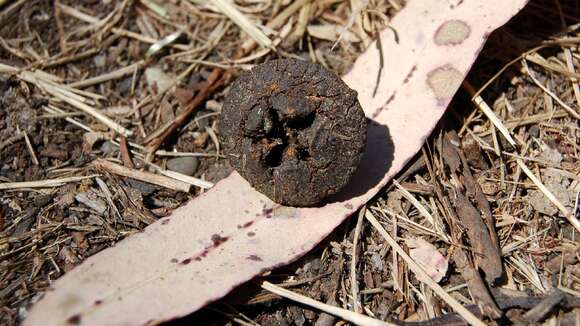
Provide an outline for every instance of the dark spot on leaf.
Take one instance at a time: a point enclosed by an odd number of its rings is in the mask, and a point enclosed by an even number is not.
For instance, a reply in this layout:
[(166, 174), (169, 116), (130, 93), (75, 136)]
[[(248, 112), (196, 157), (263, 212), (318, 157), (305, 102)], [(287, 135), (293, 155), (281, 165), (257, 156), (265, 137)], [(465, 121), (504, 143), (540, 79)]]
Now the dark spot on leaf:
[(454, 9), (460, 6), (464, 1), (465, 0), (460, 0), (455, 4), (451, 4), (450, 7), (452, 9)]
[(170, 219), (165, 219), (163, 220), (162, 220), (161, 224), (164, 225), (168, 224), (170, 221)]
[(173, 258), (169, 261), (172, 263), (177, 263), (178, 261), (178, 259), (177, 258)]
[(352, 204), (351, 203), (347, 203), (343, 206), (348, 209), (352, 209), (354, 208)]
[(186, 258), (188, 259), (184, 259), (181, 263), (182, 265), (186, 265), (190, 263), (192, 260), (191, 258)]
[(404, 80), (404, 84), (408, 83), (410, 79), (414, 73), (417, 69), (417, 65), (413, 65), (412, 69), (409, 72), (406, 76)]
[(434, 41), (437, 45), (444, 46), (450, 46), (457, 45), (461, 44), (464, 40), (468, 38), (470, 34), (470, 28), (468, 24), (463, 21), (459, 20), (448, 20), (443, 23), (436, 31), (434, 37)]
[(103, 300), (96, 300), (94, 303), (95, 306), (99, 306), (99, 305), (103, 304)]
[(249, 232), (246, 234), (250, 237), (251, 237), (255, 236), (255, 232)]
[(243, 224), (243, 228), (246, 228), (250, 226), (254, 223), (254, 221), (251, 221), (247, 222)]
[(228, 237), (221, 237), (221, 236), (217, 234), (213, 234), (215, 235), (212, 235), (211, 239), (213, 243), (214, 247), (216, 247), (227, 241), (230, 238)]
[(427, 83), (429, 87), (433, 92), (440, 105), (444, 105), (446, 101), (450, 100), (457, 90), (465, 77), (458, 70), (450, 65), (444, 65), (444, 66), (436, 68), (429, 72), (427, 78)]
[(375, 111), (372, 115), (373, 120), (374, 119), (378, 117), (384, 110), (386, 110), (388, 105), (394, 100), (396, 96), (396, 92), (394, 92), (391, 95), (387, 100), (384, 105), (383, 105), (377, 109)]
[(259, 256), (255, 255), (251, 255), (247, 257), (246, 258), (246, 259), (254, 261), (262, 261), (262, 260)]
[(80, 325), (81, 323), (81, 316), (80, 314), (76, 314), (67, 319), (67, 323), (73, 325)]

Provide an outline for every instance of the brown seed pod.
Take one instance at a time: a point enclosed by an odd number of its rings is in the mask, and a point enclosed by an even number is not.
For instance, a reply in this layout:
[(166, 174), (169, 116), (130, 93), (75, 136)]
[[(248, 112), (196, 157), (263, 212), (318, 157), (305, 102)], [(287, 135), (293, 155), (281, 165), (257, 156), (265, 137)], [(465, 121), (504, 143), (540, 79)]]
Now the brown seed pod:
[(318, 65), (298, 60), (284, 59), (271, 61), (255, 66), (251, 72), (243, 75), (234, 81), (224, 104), (219, 128), (221, 141), (233, 167), (255, 188), (277, 203), (293, 206), (309, 206), (319, 203), (323, 198), (336, 193), (348, 183), (355, 172), (365, 150), (367, 127), (365, 115), (357, 99), (357, 93), (346, 85), (338, 76)]

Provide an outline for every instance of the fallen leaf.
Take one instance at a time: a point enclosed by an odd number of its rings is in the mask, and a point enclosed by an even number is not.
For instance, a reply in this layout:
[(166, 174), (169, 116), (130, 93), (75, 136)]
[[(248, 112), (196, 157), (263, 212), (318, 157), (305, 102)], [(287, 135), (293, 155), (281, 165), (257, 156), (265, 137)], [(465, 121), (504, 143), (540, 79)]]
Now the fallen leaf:
[[(157, 323), (186, 315), (223, 296), (240, 284), (263, 272), (296, 260), (311, 249), (345, 219), (375, 195), (405, 164), (419, 149), (438, 121), (475, 59), (489, 33), (503, 24), (526, 4), (526, 0), (449, 0), (425, 1), (413, 0), (392, 21), (389, 28), (380, 33), (385, 67), (380, 67), (380, 54), (374, 42), (357, 60), (344, 80), (358, 92), (361, 104), (370, 119), (367, 152), (356, 175), (346, 191), (332, 199), (325, 206), (310, 208), (296, 208), (277, 205), (256, 191), (235, 172), (206, 192), (139, 233), (89, 258), (53, 284), (53, 288), (34, 306), (24, 325), (51, 325), (69, 322), (98, 325), (103, 324), (129, 325)], [(378, 73), (379, 83), (375, 94)]]
[(407, 245), (410, 249), (409, 254), (411, 258), (416, 261), (435, 282), (439, 282), (446, 275), (448, 267), (448, 261), (432, 244), (421, 238), (412, 238), (405, 241)]

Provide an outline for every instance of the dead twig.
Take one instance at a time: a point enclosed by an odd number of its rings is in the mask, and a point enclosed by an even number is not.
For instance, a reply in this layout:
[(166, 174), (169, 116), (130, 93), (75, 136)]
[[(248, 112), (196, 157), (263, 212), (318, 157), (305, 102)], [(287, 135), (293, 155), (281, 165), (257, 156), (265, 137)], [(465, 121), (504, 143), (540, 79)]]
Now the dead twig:
[(164, 126), (153, 134), (145, 141), (147, 144), (147, 150), (151, 153), (155, 152), (175, 130), (184, 124), (192, 113), (196, 111), (201, 103), (209, 96), (220, 86), (222, 85), (225, 80), (225, 76), (220, 69), (214, 69), (205, 84), (203, 88), (177, 117), (168, 124)]
[(189, 192), (191, 185), (182, 181), (176, 180), (168, 177), (147, 172), (140, 171), (128, 168), (118, 164), (101, 159), (97, 159), (94, 163), (95, 167), (99, 168), (114, 174), (135, 179), (141, 181), (153, 184), (170, 189), (186, 192)]

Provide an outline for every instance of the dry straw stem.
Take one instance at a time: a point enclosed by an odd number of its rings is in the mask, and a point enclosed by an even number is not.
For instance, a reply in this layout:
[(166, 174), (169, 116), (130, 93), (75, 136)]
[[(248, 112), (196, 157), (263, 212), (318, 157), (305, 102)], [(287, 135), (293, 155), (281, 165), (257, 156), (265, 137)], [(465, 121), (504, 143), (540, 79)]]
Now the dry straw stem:
[(87, 176), (71, 177), (44, 180), (36, 181), (16, 182), (0, 183), (0, 190), (18, 189), (37, 188), (47, 188), (61, 186), (67, 183), (77, 182), (86, 179), (92, 178), (98, 175), (91, 175)]
[[(98, 18), (88, 15), (72, 7), (67, 6), (61, 3), (56, 3), (62, 13), (75, 18), (84, 22), (95, 25), (101, 21)], [(135, 39), (144, 43), (154, 44), (159, 41), (159, 40), (140, 34), (120, 28), (112, 28), (111, 32), (117, 35), (131, 38)], [(184, 51), (191, 50), (188, 46), (181, 44), (171, 44), (168, 46)]]
[(26, 132), (22, 132), (24, 135), (25, 142), (28, 150), (30, 154), (32, 160), (35, 165), (40, 165), (40, 164), (36, 155), (34, 149), (30, 140), (27, 133)]
[[(282, 11), (275, 17), (269, 21), (266, 25), (267, 28), (274, 30), (281, 28), (288, 19), (290, 17), (296, 12), (306, 5), (311, 3), (314, 0), (296, 0)], [(255, 46), (257, 42), (253, 39), (248, 39), (242, 44), (241, 48), (243, 53), (249, 53)], [(248, 62), (246, 61), (238, 61), (241, 62)], [(237, 60), (233, 62), (238, 62)]]
[(189, 192), (191, 185), (185, 182), (168, 177), (147, 172), (130, 169), (121, 165), (101, 159), (97, 159), (94, 163), (95, 166), (114, 174), (132, 178), (138, 180), (178, 191)]
[[(229, 2), (225, 0), (217, 0), (207, 1), (207, 0), (203, 1), (214, 6), (237, 25), (253, 39), (259, 44), (264, 47), (271, 49), (273, 45), (272, 41), (253, 23), (243, 14)], [(202, 1), (200, 0), (189, 0), (194, 3)]]
[(427, 219), (429, 223), (434, 227), (435, 223), (433, 216), (431, 214), (408, 190), (401, 186), (397, 180), (393, 179), (393, 183), (397, 188), (403, 197), (410, 201), (413, 206)]
[(529, 68), (527, 64), (527, 63), (526, 59), (522, 60), (522, 64), (526, 72), (535, 84), (555, 100), (571, 115), (576, 119), (580, 119), (580, 114), (579, 114), (572, 108), (561, 100), (557, 95), (550, 91), (547, 87), (540, 83), (540, 81), (536, 79), (534, 75)]
[[(564, 51), (565, 56), (566, 60), (566, 65), (568, 69), (571, 74), (578, 75), (575, 70), (573, 61), (572, 54), (569, 48), (565, 48)], [(574, 93), (576, 98), (577, 106), (580, 107), (580, 88), (579, 81), (578, 83), (580, 77), (571, 77), (570, 80), (573, 87)]]
[(356, 325), (367, 326), (395, 326), (395, 324), (382, 321), (360, 314), (348, 310), (322, 303), (307, 297), (285, 289), (266, 281), (260, 286), (264, 289), (280, 296), (303, 304), (315, 308), (353, 323)]
[(580, 75), (578, 74), (572, 69), (569, 71), (556, 64), (552, 62), (547, 60), (538, 53), (536, 52), (525, 55), (525, 59), (542, 67), (556, 73), (564, 75), (568, 77), (573, 81), (576, 78), (580, 77)]
[[(3, 23), (4, 19), (10, 16), (20, 8), (27, 0), (18, 0), (0, 12), (0, 23)], [(0, 6), (1, 6), (7, 3), (7, 0), (0, 0)]]
[[(71, 117), (66, 117), (65, 120), (66, 121), (88, 132), (94, 132), (94, 130)], [(51, 114), (66, 114), (66, 112), (56, 107), (49, 105), (47, 106), (42, 106), (43, 110)]]
[(367, 219), (377, 230), (398, 255), (406, 262), (411, 270), (417, 275), (419, 280), (423, 282), (428, 286), (469, 323), (473, 325), (485, 326), (485, 323), (478, 319), (475, 315), (460, 304), (457, 300), (452, 297), (420, 267), (398, 244), (384, 228), (368, 209), (365, 215)]
[[(506, 122), (505, 126), (511, 129), (521, 126), (535, 124), (539, 123), (543, 121), (552, 119), (561, 118), (569, 116), (569, 114), (563, 110), (555, 110), (554, 112), (544, 113), (537, 114), (511, 120)], [(492, 130), (490, 129), (485, 131), (476, 133), (481, 137), (492, 134)]]
[[(481, 94), (488, 87), (501, 76), (502, 76), (507, 69), (516, 63), (522, 60), (529, 54), (537, 52), (539, 50), (553, 46), (562, 46), (566, 44), (574, 45), (580, 42), (580, 38), (574, 37), (568, 37), (568, 38), (551, 41), (546, 41), (542, 44), (528, 51), (523, 53), (516, 58), (507, 63), (492, 76), (486, 83), (482, 85), (479, 89), (472, 97), (475, 97)], [(567, 30), (571, 31), (578, 27), (574, 25), (570, 27)]]
[[(361, 20), (360, 19), (360, 15), (363, 10), (368, 6), (369, 0), (356, 0), (351, 2), (352, 11), (346, 23), (341, 30), (339, 36), (332, 46), (330, 51), (333, 51), (338, 43), (340, 43), (343, 38), (350, 28), (351, 29), (356, 20)], [(370, 41), (367, 35), (364, 32), (356, 34), (363, 37), (362, 41), (364, 42), (365, 47), (367, 47)], [(359, 25), (358, 27), (362, 29), (362, 27), (359, 21)]]
[(83, 96), (90, 96), (96, 98), (100, 98), (101, 96), (88, 93), (63, 85), (57, 83), (54, 76), (45, 73), (41, 71), (20, 71), (19, 69), (6, 65), (0, 63), (0, 73), (5, 73), (16, 74), (20, 79), (35, 85), (46, 93), (51, 95), (65, 102), (90, 115), (111, 129), (125, 136), (129, 136), (133, 133), (94, 108), (87, 104), (87, 99)]
[(72, 83), (67, 85), (69, 87), (81, 88), (103, 83), (107, 81), (121, 78), (127, 75), (132, 74), (143, 65), (144, 61), (139, 61), (130, 65), (116, 70), (108, 73), (90, 78)]
[(362, 223), (364, 218), (364, 214), (366, 210), (366, 206), (363, 206), (359, 212), (355, 230), (352, 248), (350, 275), (351, 281), (351, 291), (353, 303), (353, 308), (356, 313), (360, 313), (360, 304), (358, 299), (358, 295), (359, 289), (356, 275), (357, 273), (356, 263), (357, 259), (357, 249), (361, 231), (362, 227)]
[(580, 222), (547, 188), (541, 181), (538, 177), (533, 174), (533, 173), (525, 164), (521, 159), (516, 159), (517, 163), (523, 171), (549, 200), (557, 207), (564, 216), (575, 228), (580, 233)]
[[(49, 93), (55, 97), (64, 101), (82, 111), (92, 116), (99, 121), (111, 129), (127, 137), (132, 135), (131, 131), (123, 127), (92, 107), (74, 98), (64, 95), (59, 92), (53, 91), (46, 87), (48, 85), (44, 85), (44, 89)], [(41, 84), (37, 84), (40, 86)]]
[(502, 134), (509, 143), (515, 148), (518, 147), (510, 132), (502, 122), (501, 120), (483, 99), (482, 97), (478, 95), (473, 87), (466, 81), (464, 81), (463, 85), (466, 90), (473, 96), (472, 100), (477, 107), (488, 117), (492, 123)]
[(207, 181), (197, 178), (186, 175), (176, 172), (168, 170), (159, 170), (159, 174), (160, 173), (173, 179), (179, 180), (195, 186), (199, 187), (203, 189), (209, 189), (215, 185), (211, 182)]

